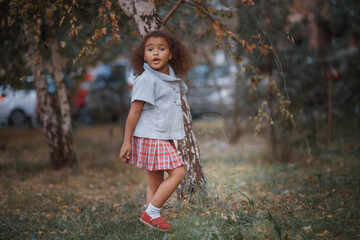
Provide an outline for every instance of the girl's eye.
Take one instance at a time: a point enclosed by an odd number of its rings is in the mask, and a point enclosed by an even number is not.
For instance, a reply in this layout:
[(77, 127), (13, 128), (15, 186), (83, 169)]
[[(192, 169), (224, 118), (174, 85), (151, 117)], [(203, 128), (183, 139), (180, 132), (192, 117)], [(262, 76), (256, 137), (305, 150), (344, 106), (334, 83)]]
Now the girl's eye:
[(152, 51), (152, 49), (150, 48), (148, 48), (147, 51)]
[(164, 48), (159, 49), (162, 51), (163, 51), (166, 49)]

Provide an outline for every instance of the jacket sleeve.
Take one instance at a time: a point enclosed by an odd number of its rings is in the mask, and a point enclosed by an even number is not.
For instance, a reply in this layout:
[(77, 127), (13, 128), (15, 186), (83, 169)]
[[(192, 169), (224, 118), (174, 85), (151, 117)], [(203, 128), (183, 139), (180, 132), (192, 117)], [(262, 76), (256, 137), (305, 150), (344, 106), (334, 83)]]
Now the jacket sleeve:
[(152, 105), (156, 104), (155, 103), (155, 96), (154, 81), (149, 77), (146, 78), (142, 76), (139, 76), (139, 77), (135, 79), (133, 87), (132, 94), (131, 102), (138, 100), (146, 102)]
[(185, 82), (181, 79), (180, 82), (180, 92), (183, 96), (184, 95), (187, 93), (188, 88)]

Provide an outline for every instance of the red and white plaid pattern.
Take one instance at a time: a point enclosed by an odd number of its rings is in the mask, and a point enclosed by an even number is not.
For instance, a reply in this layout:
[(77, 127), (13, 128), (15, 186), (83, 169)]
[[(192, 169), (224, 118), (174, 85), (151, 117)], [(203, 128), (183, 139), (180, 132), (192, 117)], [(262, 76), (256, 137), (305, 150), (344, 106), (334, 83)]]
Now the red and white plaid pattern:
[(125, 162), (130, 164), (135, 165), (139, 168), (143, 168), (151, 171), (162, 170), (171, 170), (184, 165), (182, 159), (177, 152), (171, 140), (167, 140), (144, 138), (132, 136), (132, 150), (131, 155), (129, 160)]

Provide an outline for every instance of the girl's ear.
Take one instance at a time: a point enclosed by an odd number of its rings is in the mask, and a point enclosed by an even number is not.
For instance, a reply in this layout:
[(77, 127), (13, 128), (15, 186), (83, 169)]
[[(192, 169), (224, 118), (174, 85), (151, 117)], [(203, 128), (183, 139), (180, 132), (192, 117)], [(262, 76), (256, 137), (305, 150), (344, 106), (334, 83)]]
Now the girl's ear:
[(172, 53), (170, 52), (169, 56), (169, 60), (173, 59), (172, 58)]

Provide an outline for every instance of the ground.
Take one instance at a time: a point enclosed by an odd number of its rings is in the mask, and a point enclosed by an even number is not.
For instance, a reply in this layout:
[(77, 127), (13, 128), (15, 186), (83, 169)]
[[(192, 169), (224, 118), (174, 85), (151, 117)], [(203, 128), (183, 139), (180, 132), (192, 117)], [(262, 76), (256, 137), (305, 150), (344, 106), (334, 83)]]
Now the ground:
[(269, 152), (266, 136), (255, 136), (251, 131), (243, 133), (238, 143), (233, 145), (227, 143), (223, 122), (220, 120), (194, 121), (194, 130), (200, 145), (207, 188), (194, 196), (189, 200), (177, 201), (175, 194), (165, 205), (161, 213), (175, 228), (172, 232), (164, 233), (149, 229), (138, 220), (144, 208), (146, 185), (144, 171), (124, 164), (117, 159), (122, 138), (121, 126), (105, 125), (77, 128), (73, 133), (78, 162), (78, 168), (58, 171), (51, 171), (44, 134), (41, 129), (0, 129), (0, 239), (360, 239), (360, 164), (359, 151), (326, 150), (285, 163), (270, 161), (268, 157)]

